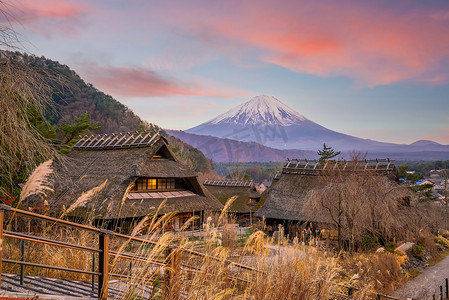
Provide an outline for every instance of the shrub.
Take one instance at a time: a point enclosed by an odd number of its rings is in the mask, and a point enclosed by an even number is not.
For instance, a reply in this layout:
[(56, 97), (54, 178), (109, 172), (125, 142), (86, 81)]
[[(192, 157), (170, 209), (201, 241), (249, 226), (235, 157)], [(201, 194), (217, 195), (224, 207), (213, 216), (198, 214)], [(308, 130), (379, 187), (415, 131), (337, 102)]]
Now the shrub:
[(379, 242), (377, 237), (372, 237), (369, 235), (364, 235), (362, 238), (361, 246), (363, 250), (368, 250), (373, 249), (373, 248), (378, 246)]
[(419, 240), (412, 249), (412, 255), (416, 257), (421, 257), (424, 253), (425, 248), (425, 244), (423, 240)]
[(385, 249), (390, 252), (394, 252), (397, 247), (397, 244), (394, 242), (387, 242), (385, 245)]
[(435, 242), (436, 242), (447, 249), (449, 249), (449, 240), (441, 235), (440, 235), (436, 237), (435, 238)]

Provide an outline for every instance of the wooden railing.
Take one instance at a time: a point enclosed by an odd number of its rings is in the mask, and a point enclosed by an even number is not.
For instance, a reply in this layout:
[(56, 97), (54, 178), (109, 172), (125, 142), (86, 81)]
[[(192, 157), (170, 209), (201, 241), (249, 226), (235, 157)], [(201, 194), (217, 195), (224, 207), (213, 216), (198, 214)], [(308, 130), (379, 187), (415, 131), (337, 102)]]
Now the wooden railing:
[[(22, 252), (20, 260), (7, 259), (3, 258), (3, 247), (0, 247), (0, 274), (1, 276), (3, 263), (21, 265), (21, 282), (23, 285), (23, 275), (25, 266), (86, 274), (92, 276), (92, 291), (94, 291), (95, 276), (98, 276), (98, 299), (107, 299), (108, 295), (108, 287), (109, 277), (128, 278), (132, 277), (131, 270), (129, 275), (110, 273), (110, 267), (109, 258), (113, 257), (125, 259), (136, 262), (143, 262), (165, 268), (165, 277), (164, 281), (166, 286), (170, 287), (174, 275), (173, 271), (177, 269), (195, 273), (201, 272), (198, 268), (182, 263), (175, 253), (187, 253), (191, 255), (218, 261), (222, 261), (225, 265), (252, 272), (263, 272), (254, 268), (232, 261), (216, 257), (197, 251), (178, 246), (168, 245), (163, 246), (166, 251), (166, 255), (163, 261), (149, 259), (135, 254), (123, 252), (117, 252), (110, 250), (110, 238), (114, 237), (148, 245), (161, 246), (158, 242), (117, 233), (111, 231), (80, 224), (43, 215), (10, 207), (6, 205), (0, 205), (0, 223), (2, 227), (0, 231), (0, 240), (3, 244), (4, 238), (16, 239), (22, 241)], [(12, 219), (18, 215), (47, 222), (54, 224), (66, 226), (89, 232), (98, 236), (98, 247), (90, 247), (24, 233), (4, 229), (5, 217), (5, 212), (11, 212), (10, 223)], [(81, 251), (89, 252), (93, 254), (92, 271), (28, 262), (24, 261), (24, 242), (38, 243), (56, 247), (68, 248)], [(245, 283), (249, 282), (245, 279), (227, 273), (226, 281), (231, 280)], [(98, 271), (96, 271), (95, 264), (95, 255), (98, 255)]]

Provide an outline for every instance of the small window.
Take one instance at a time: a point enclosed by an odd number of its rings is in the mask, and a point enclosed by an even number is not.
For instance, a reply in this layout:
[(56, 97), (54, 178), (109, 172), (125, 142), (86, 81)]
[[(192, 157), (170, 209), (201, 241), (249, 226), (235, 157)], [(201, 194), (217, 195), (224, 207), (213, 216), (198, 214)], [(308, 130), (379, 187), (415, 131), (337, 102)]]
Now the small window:
[(169, 178), (171, 179), (167, 179), (166, 182), (167, 186), (165, 187), (168, 189), (174, 189), (175, 187), (175, 179), (173, 178)]
[(158, 179), (158, 189), (166, 189), (167, 187), (167, 180), (165, 179)]
[(136, 190), (142, 191), (145, 190), (160, 190), (171, 189), (182, 188), (185, 186), (178, 187), (177, 180), (174, 178), (151, 178), (149, 179), (138, 179), (136, 183)]
[(145, 180), (147, 181), (147, 189), (152, 190), (157, 189), (157, 179), (149, 179)]
[(138, 179), (140, 180), (137, 180), (137, 190), (143, 190), (147, 189), (146, 186), (146, 180), (142, 179)]

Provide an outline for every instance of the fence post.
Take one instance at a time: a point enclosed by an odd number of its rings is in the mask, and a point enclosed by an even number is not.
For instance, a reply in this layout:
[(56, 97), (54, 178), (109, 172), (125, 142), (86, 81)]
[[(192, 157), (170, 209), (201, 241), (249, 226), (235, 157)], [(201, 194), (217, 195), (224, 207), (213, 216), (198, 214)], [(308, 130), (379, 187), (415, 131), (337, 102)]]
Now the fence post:
[(169, 293), (171, 276), (171, 272), (169, 271), (169, 267), (171, 266), (173, 258), (171, 254), (172, 251), (170, 247), (167, 247), (166, 250), (166, 259), (164, 273), (165, 280), (164, 278), (165, 283), (164, 288), (164, 297), (168, 298)]
[[(93, 293), (95, 290), (95, 275), (92, 274), (91, 283), (91, 289)], [(95, 272), (95, 253), (92, 253), (92, 272)]]
[[(20, 285), (24, 286), (24, 277), (25, 265), (22, 264), (20, 267)], [(21, 261), (24, 262), (25, 260), (25, 240), (21, 240)]]
[(98, 283), (98, 299), (107, 299), (108, 295), (108, 290), (109, 268), (109, 233), (102, 231), (99, 236), (99, 247), (100, 251), (99, 256), (99, 274), (100, 272)]
[(440, 300), (443, 300), (443, 287), (441, 284), (440, 289)]
[(167, 247), (167, 257), (165, 271), (165, 297), (170, 298), (174, 296), (173, 292), (177, 290), (175, 276), (179, 273), (181, 266), (181, 254), (178, 250), (174, 250), (170, 247)]
[(229, 287), (229, 267), (228, 269), (229, 264), (226, 260), (224, 263), (225, 267), (225, 279), (226, 289), (230, 288)]
[(4, 209), (0, 207), (0, 227), (1, 225), (0, 232), (0, 285), (2, 281), (1, 275), (2, 273), (2, 259), (3, 241), (3, 232), (4, 214)]

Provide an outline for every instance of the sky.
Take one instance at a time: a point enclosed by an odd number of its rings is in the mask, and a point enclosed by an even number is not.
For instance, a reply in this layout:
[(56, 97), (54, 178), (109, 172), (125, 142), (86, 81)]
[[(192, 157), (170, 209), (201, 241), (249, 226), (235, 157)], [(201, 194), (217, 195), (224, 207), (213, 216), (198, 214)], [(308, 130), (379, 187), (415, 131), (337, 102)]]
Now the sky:
[(332, 130), (374, 140), (408, 144), (423, 138), (449, 145), (449, 1), (381, 1), (321, 1), (299, 0), (292, 1), (238, 0), (217, 1), (207, 0), (152, 1), (148, 0), (5, 0), (3, 6), (5, 13), (0, 18), (0, 23), (13, 27), (20, 35), (22, 47), (31, 53), (61, 62), (76, 71), (83, 79), (126, 105), (143, 119), (169, 129), (189, 129), (261, 94), (274, 96), (309, 119)]

